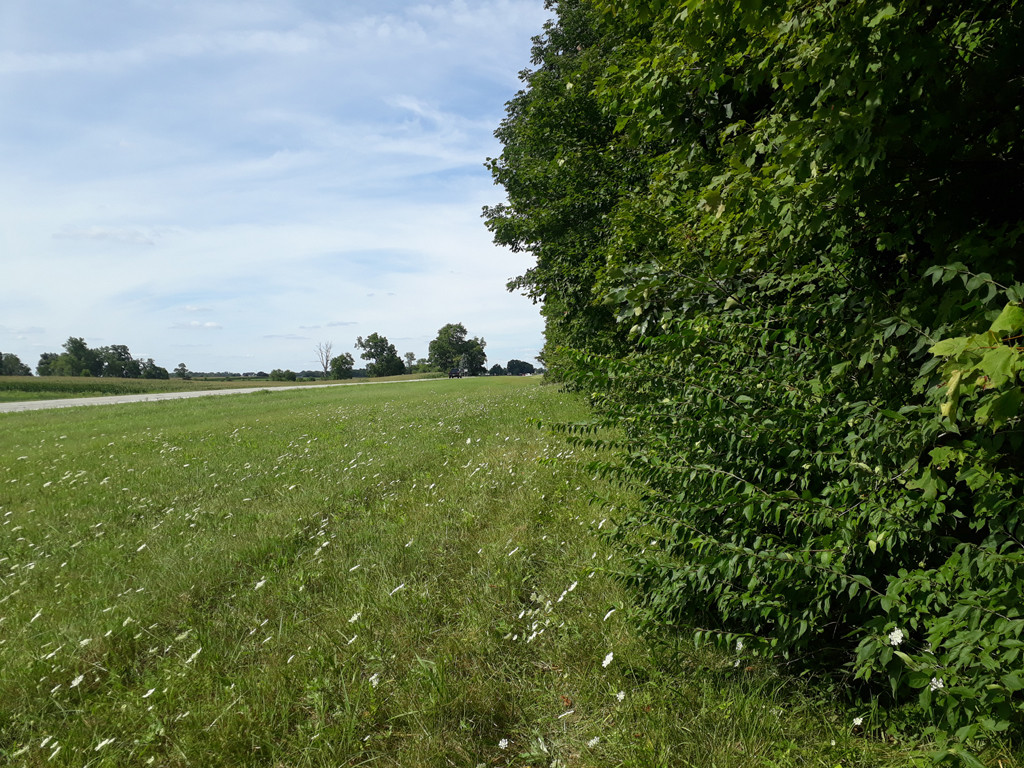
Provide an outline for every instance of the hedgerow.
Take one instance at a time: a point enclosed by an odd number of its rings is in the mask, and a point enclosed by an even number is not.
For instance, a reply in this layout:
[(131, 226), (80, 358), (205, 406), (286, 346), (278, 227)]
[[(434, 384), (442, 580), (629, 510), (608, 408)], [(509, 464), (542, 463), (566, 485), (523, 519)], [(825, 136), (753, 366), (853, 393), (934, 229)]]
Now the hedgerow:
[[(607, 322), (592, 312), (548, 323), (546, 354), (559, 377), (590, 394), (597, 423), (616, 427), (619, 460), (598, 468), (641, 489), (641, 504), (620, 520), (614, 536), (632, 557), (625, 573), (649, 622), (693, 631), (698, 641), (742, 644), (801, 666), (844, 675), (854, 696), (883, 708), (897, 705), (947, 750), (1006, 731), (1019, 737), (1024, 722), (1022, 492), (1024, 291), (1020, 253), (1024, 191), (1022, 13), (1020, 3), (763, 2), (732, 0), (678, 2), (553, 2), (560, 19), (586, 19), (602, 46), (598, 68), (586, 46), (565, 45), (558, 19), (539, 44), (520, 99), (551, 120), (567, 100), (532, 92), (533, 81), (561, 76), (563, 93), (589, 72), (588, 100), (614, 127), (599, 146), (573, 147), (573, 173), (591, 165), (584, 155), (631, 157), (629, 186), (609, 174), (592, 176), (595, 199), (612, 201), (605, 210), (576, 222), (559, 217), (579, 178), (560, 183), (565, 164), (533, 129), (534, 113), (518, 108), (502, 126), (505, 153), (491, 165), (509, 192), (509, 204), (488, 213), (497, 241), (538, 254), (538, 269), (523, 277), (534, 296), (558, 298), (571, 270), (547, 259), (551, 216), (582, 233), (597, 259), (589, 302), (613, 315)], [(619, 345), (589, 344), (578, 325), (589, 322), (593, 339), (619, 338)]]

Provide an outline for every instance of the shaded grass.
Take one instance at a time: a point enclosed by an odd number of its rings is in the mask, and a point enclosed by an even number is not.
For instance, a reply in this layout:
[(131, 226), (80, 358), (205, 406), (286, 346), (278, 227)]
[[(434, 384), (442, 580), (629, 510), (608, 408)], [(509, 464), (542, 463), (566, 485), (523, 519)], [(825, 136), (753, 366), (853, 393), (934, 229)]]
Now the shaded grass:
[(757, 661), (639, 636), (628, 619), (628, 597), (602, 570), (615, 559), (595, 534), (607, 514), (588, 504), (590, 492), (619, 493), (582, 474), (564, 442), (529, 425), (530, 419), (564, 420), (582, 416), (581, 403), (532, 379), (496, 378), (328, 389), (0, 416), (0, 753), (8, 765), (317, 766), (361, 765), (902, 766), (916, 759), (913, 750), (853, 734), (849, 712), (823, 704)]

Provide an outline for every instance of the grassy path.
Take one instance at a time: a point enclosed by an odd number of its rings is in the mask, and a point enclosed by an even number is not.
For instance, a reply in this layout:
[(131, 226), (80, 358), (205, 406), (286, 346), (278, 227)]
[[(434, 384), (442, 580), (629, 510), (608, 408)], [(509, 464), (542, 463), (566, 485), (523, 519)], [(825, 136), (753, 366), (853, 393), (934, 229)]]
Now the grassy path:
[(597, 483), (568, 464), (538, 461), (566, 457), (565, 444), (529, 424), (530, 418), (569, 419), (581, 415), (579, 403), (534, 379), (498, 378), (397, 387), (366, 386), (0, 416), (0, 759), (8, 766), (626, 766), (906, 765), (909, 753), (851, 734), (849, 714), (814, 705), (750, 658), (668, 649), (637, 634), (629, 622), (626, 597), (604, 571), (616, 561), (595, 533), (611, 514), (586, 503)]

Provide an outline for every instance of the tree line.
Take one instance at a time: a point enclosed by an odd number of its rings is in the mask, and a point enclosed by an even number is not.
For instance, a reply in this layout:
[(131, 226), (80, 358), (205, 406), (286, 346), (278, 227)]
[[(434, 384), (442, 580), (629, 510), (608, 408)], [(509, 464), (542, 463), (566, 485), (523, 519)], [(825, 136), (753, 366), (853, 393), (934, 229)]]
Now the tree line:
[(483, 211), (497, 244), (534, 255), (535, 265), (508, 285), (541, 302), (546, 334), (542, 360), (557, 379), (591, 397), (596, 422), (565, 429), (582, 443), (610, 448), (598, 469), (638, 490), (636, 508), (620, 511), (612, 535), (628, 557), (622, 572), (650, 625), (843, 677), (845, 691), (868, 708), (902, 707), (948, 750), (956, 741), (980, 748), (997, 733), (1024, 731), (1024, 548), (1024, 386), (1024, 259), (1024, 110), (1024, 4), (975, 1), (951, 3), (706, 0), (681, 4), (636, 0), (563, 0), (548, 3), (556, 17), (534, 41), (532, 65), (496, 133), (504, 149), (487, 164), (508, 200)]
[[(357, 337), (355, 348), (360, 351), (360, 357), (367, 362), (365, 374), (372, 377), (392, 376), (410, 373), (459, 371), (463, 375), (479, 375), (487, 373), (485, 348), (487, 342), (481, 337), (468, 337), (468, 331), (462, 323), (450, 323), (439, 329), (437, 335), (429, 344), (427, 358), (417, 358), (412, 351), (400, 356), (395, 346), (384, 335), (374, 332), (365, 337)], [(350, 352), (334, 356), (332, 342), (323, 342), (317, 346), (317, 354), (325, 378), (346, 379), (356, 375), (355, 359)]]
[[(71, 337), (65, 342), (61, 353), (42, 353), (37, 366), (39, 376), (82, 376), (165, 379), (172, 375), (184, 379), (200, 376), (268, 378), (272, 380), (296, 380), (302, 378), (320, 378), (343, 379), (366, 376), (375, 377), (401, 375), (407, 373), (446, 372), (457, 371), (462, 375), (523, 375), (536, 373), (537, 369), (529, 362), (513, 359), (504, 367), (496, 364), (487, 369), (486, 342), (482, 337), (470, 337), (463, 323), (450, 323), (439, 329), (437, 335), (429, 344), (427, 358), (419, 358), (411, 351), (400, 357), (394, 344), (378, 332), (357, 338), (355, 345), (366, 365), (359, 370), (352, 354), (346, 353), (334, 356), (332, 342), (321, 342), (316, 349), (321, 370), (296, 372), (284, 369), (274, 369), (269, 373), (238, 374), (232, 373), (200, 374), (189, 370), (182, 362), (171, 372), (155, 364), (151, 357), (144, 360), (133, 358), (127, 346), (117, 345), (90, 348), (81, 337)], [(13, 376), (32, 375), (31, 369), (14, 354), (1, 354), (0, 359), (0, 375)]]
[[(37, 374), (41, 376), (82, 376), (157, 379), (169, 379), (169, 372), (154, 362), (152, 358), (137, 359), (132, 356), (128, 347), (123, 345), (114, 345), (90, 348), (81, 337), (69, 337), (63, 346), (64, 352), (42, 353), (36, 368)], [(3, 375), (31, 375), (31, 370), (13, 355), (4, 355)], [(17, 362), (18, 372), (11, 371), (8, 365), (8, 356)]]

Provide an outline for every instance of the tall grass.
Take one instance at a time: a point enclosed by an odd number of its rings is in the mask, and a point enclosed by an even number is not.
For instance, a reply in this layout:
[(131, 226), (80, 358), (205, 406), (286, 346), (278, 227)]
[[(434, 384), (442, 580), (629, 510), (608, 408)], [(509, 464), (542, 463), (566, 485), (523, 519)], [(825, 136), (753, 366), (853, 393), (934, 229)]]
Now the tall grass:
[(591, 493), (604, 494), (614, 508), (622, 494), (586, 476), (570, 459), (564, 442), (530, 425), (530, 419), (563, 420), (583, 415), (580, 403), (534, 379), (496, 378), (313, 390), (0, 416), (0, 757), (11, 766), (419, 766), (625, 766), (906, 765), (915, 753), (857, 732), (848, 713), (822, 704), (742, 652), (721, 656), (637, 634), (628, 619), (628, 598), (604, 572), (615, 560), (596, 534), (616, 512), (589, 505)]

